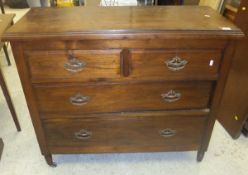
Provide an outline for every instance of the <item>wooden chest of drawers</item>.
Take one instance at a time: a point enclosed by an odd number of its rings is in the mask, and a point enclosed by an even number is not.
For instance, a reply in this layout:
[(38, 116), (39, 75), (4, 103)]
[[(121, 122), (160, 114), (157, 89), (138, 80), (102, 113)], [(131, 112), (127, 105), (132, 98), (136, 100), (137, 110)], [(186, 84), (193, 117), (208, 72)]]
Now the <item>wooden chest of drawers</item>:
[[(54, 165), (51, 154), (76, 153), (172, 151), (179, 151), (198, 150), (197, 160), (201, 161), (207, 149), (226, 78), (230, 66), (235, 44), (234, 40), (243, 37), (243, 33), (236, 27), (208, 7), (125, 7), (117, 8), (81, 7), (79, 8), (55, 9), (33, 9), (20, 21), (5, 34), (4, 39), (11, 42), (12, 47), (33, 123), (42, 153), (45, 157), (48, 164)], [(170, 20), (176, 14), (175, 22)]]

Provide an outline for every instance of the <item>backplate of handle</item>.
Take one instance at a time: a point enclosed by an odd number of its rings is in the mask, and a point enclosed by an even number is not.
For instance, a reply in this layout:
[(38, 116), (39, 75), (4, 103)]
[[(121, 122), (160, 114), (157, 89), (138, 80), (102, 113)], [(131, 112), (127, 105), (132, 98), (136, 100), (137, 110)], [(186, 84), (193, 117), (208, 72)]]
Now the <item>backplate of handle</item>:
[(174, 90), (170, 90), (169, 92), (161, 94), (162, 99), (167, 102), (174, 102), (180, 100), (181, 96), (181, 93), (177, 92)]
[(175, 56), (175, 57), (169, 60), (165, 61), (165, 63), (167, 66), (169, 70), (174, 71), (178, 71), (184, 69), (185, 67), (188, 63), (188, 61), (184, 60), (177, 56)]
[(81, 106), (87, 104), (89, 101), (89, 97), (88, 96), (84, 96), (80, 94), (76, 94), (76, 95), (70, 97), (70, 99), (69, 99), (71, 104), (78, 106)]
[(123, 49), (120, 54), (120, 59), (121, 57), (120, 62), (121, 75), (124, 77), (128, 77), (130, 73), (131, 68), (130, 65), (130, 57), (129, 59), (130, 55), (130, 51), (127, 49)]
[(85, 129), (80, 130), (79, 132), (75, 132), (75, 137), (80, 140), (86, 140), (91, 138), (92, 134), (92, 132)]
[(165, 128), (167, 129), (163, 129), (159, 131), (159, 134), (164, 137), (166, 138), (171, 137), (176, 135), (176, 130), (171, 129), (169, 128)]
[(86, 62), (85, 62), (81, 60), (80, 60), (74, 56), (70, 54), (68, 58), (68, 61), (64, 64), (64, 68), (68, 71), (74, 73), (82, 71), (85, 67), (86, 66)]

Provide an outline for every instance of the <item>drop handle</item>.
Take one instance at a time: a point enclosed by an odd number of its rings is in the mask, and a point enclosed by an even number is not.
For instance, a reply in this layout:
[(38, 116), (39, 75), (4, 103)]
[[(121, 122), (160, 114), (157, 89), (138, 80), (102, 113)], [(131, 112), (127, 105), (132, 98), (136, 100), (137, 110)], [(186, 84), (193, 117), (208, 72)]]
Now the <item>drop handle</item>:
[(73, 55), (69, 55), (68, 60), (64, 65), (64, 68), (68, 71), (72, 73), (80, 72), (86, 67), (87, 63), (81, 60), (80, 60), (74, 56)]
[(71, 104), (78, 106), (82, 106), (88, 103), (90, 98), (88, 96), (84, 96), (80, 94), (76, 94), (76, 95), (70, 97), (69, 100)]
[(167, 129), (163, 129), (159, 131), (159, 134), (164, 137), (167, 138), (171, 137), (176, 135), (176, 130), (174, 130), (169, 128), (165, 128)]
[(175, 102), (181, 99), (181, 95), (182, 97), (181, 93), (177, 92), (174, 90), (170, 90), (169, 92), (161, 94), (161, 98), (165, 101), (171, 103), (171, 102)]
[(92, 136), (92, 132), (85, 129), (83, 129), (79, 131), (74, 133), (75, 137), (80, 140), (86, 140), (91, 138)]
[(180, 58), (181, 57), (176, 56), (175, 57), (169, 60), (165, 61), (165, 63), (168, 69), (172, 71), (179, 71), (185, 68), (185, 67), (188, 63), (189, 62), (185, 60)]

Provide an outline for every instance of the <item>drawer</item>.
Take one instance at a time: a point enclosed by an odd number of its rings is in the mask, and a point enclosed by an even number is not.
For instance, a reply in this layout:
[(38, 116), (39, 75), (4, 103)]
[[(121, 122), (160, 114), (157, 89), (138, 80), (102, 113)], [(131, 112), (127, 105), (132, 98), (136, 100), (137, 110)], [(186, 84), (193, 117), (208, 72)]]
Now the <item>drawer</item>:
[(31, 78), (32, 82), (48, 81), (46, 82), (61, 81), (67, 82), (74, 81), (93, 81), (120, 78), (120, 50), (116, 49), (108, 50), (85, 50), (63, 51), (30, 51), (25, 53), (28, 63), (29, 71)]
[(197, 80), (213, 80), (217, 79), (218, 75), (219, 67), (221, 59), (221, 51), (219, 50), (167, 50), (131, 50), (130, 63), (131, 67), (130, 76), (133, 79), (145, 79), (177, 80), (190, 80), (188, 79)]
[(43, 120), (44, 131), (48, 146), (53, 153), (66, 152), (66, 149), (70, 153), (82, 151), (91, 152), (105, 152), (146, 151), (164, 151), (193, 150), (198, 149), (200, 142), (206, 118), (207, 112), (199, 112), (195, 114), (191, 112), (188, 113), (184, 111), (185, 112), (177, 112), (165, 113), (161, 112), (139, 113), (121, 113), (101, 115), (86, 115), (89, 117), (67, 116), (63, 116), (64, 119), (61, 119), (61, 115), (47, 115), (51, 119)]
[(62, 112), (85, 113), (115, 112), (132, 111), (157, 110), (189, 109), (196, 108), (208, 108), (209, 99), (211, 92), (212, 82), (185, 82), (183, 83), (146, 83), (140, 84), (136, 83), (130, 84), (112, 84), (90, 85), (80, 84), (82, 85), (62, 86), (36, 86), (35, 91), (40, 112), (44, 112), (48, 113), (53, 112)]

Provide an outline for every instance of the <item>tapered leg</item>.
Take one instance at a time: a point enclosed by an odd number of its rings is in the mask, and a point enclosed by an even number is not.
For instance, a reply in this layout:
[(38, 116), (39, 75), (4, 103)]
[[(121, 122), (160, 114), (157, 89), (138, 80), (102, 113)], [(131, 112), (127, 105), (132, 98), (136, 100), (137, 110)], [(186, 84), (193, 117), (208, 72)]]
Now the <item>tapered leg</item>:
[(4, 144), (2, 139), (0, 137), (0, 159), (1, 161), (1, 157), (3, 150)]
[(10, 59), (9, 56), (6, 44), (4, 44), (3, 47), (4, 52), (9, 66), (11, 65)]
[(205, 151), (198, 151), (197, 154), (197, 161), (200, 162), (203, 160), (205, 153)]
[(5, 14), (4, 5), (2, 0), (0, 0), (0, 5), (2, 14)]
[(56, 163), (53, 162), (52, 155), (50, 154), (48, 155), (44, 155), (45, 158), (48, 165), (52, 167), (56, 167), (57, 166)]
[(0, 84), (4, 95), (8, 106), (10, 111), (15, 124), (18, 131), (21, 131), (20, 125), (15, 111), (14, 107), (9, 94), (8, 91), (7, 87), (4, 80), (1, 70), (0, 71)]

